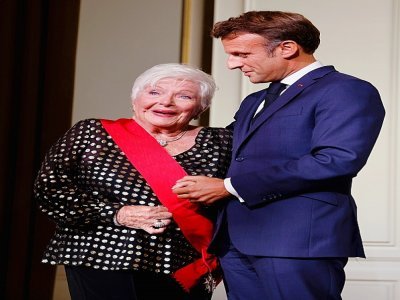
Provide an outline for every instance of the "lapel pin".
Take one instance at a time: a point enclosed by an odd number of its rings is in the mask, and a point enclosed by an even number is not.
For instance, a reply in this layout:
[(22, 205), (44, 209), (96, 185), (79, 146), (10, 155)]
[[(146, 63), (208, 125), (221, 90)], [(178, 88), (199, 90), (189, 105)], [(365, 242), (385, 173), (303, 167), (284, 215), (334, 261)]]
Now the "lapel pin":
[(300, 87), (303, 87), (303, 84), (300, 83), (296, 86)]

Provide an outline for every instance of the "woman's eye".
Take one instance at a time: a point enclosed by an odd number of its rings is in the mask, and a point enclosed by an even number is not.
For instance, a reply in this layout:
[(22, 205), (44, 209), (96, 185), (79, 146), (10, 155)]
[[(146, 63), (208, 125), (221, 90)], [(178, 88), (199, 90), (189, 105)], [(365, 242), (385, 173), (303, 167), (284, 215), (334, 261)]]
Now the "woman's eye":
[(181, 94), (183, 95), (179, 95), (178, 97), (185, 100), (191, 100), (194, 98), (192, 96), (188, 95)]
[(159, 92), (155, 90), (153, 90), (149, 91), (149, 94), (152, 95), (159, 95), (160, 93)]

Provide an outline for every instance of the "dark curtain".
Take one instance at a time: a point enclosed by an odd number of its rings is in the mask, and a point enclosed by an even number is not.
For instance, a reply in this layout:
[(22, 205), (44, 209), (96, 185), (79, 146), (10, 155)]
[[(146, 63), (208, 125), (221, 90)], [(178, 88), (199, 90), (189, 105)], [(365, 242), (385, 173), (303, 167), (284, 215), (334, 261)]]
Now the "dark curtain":
[(54, 229), (54, 225), (39, 212), (32, 196), (32, 185), (44, 154), (53, 142), (70, 127), (72, 106), (76, 45), (80, 0), (0, 0), (0, 138), (1, 142), (0, 153), (0, 299), (51, 299), (54, 283), (55, 267), (40, 264), (41, 255)]

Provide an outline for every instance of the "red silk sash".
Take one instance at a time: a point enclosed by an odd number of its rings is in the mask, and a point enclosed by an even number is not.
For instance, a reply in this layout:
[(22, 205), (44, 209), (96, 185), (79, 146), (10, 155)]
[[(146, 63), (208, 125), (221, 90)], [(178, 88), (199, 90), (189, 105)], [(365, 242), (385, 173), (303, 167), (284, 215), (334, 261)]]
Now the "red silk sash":
[(171, 212), (175, 221), (178, 225), (185, 237), (196, 250), (200, 253), (202, 257), (178, 270), (172, 275), (183, 287), (187, 291), (199, 282), (202, 276), (210, 273), (218, 268), (218, 263), (216, 257), (206, 252), (212, 237), (213, 224), (210, 220), (198, 212), (198, 205), (193, 204), (186, 199), (180, 199), (172, 191), (172, 187), (177, 180), (187, 175), (183, 169), (157, 142), (153, 137), (132, 119), (119, 119), (114, 121), (110, 120), (101, 120), (102, 125), (120, 148), (124, 152), (128, 159), (145, 179), (163, 205)]

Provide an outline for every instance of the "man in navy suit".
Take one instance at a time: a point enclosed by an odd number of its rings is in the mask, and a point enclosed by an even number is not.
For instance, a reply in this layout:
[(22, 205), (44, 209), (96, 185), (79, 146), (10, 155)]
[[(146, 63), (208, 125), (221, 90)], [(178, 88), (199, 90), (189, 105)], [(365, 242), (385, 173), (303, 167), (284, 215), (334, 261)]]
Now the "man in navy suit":
[(182, 198), (205, 205), (221, 204), (215, 234), (210, 249), (218, 254), (221, 262), (228, 299), (259, 300), (340, 299), (345, 280), (344, 268), (349, 257), (365, 257), (357, 220), (356, 205), (351, 195), (352, 180), (365, 164), (379, 134), (385, 113), (378, 91), (369, 82), (337, 72), (333, 66), (323, 66), (313, 55), (319, 44), (319, 30), (308, 20), (299, 14), (274, 11), (255, 11), (217, 23), (212, 30), (213, 37), (221, 38), (224, 49), (228, 56), (227, 66), (231, 69), (240, 69), (252, 83), (284, 83), (284, 89), (271, 101), (268, 89), (254, 93), (245, 98), (235, 116), (235, 120), (230, 126), (233, 130), (233, 152), (231, 165), (226, 180), (196, 176), (188, 176), (177, 182), (173, 189)]

